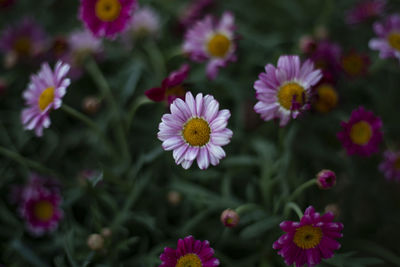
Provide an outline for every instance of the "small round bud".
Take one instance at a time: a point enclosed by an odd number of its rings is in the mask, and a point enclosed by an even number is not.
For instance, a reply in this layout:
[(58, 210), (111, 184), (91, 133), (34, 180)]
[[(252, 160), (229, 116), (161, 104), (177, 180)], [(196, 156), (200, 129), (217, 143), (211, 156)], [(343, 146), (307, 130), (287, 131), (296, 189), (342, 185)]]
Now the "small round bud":
[(181, 200), (182, 202), (182, 197), (181, 193), (180, 193), (176, 191), (169, 191), (167, 195), (167, 199), (170, 204), (175, 206), (179, 204), (180, 204)]
[(305, 35), (301, 37), (299, 41), (299, 47), (302, 53), (308, 54), (313, 52), (316, 48), (316, 43), (313, 37), (309, 35)]
[(6, 69), (10, 69), (14, 67), (16, 64), (18, 60), (18, 56), (17, 53), (13, 52), (8, 52), (4, 57), (4, 66)]
[(112, 233), (112, 232), (110, 228), (103, 228), (101, 231), (101, 235), (106, 238), (107, 238), (111, 237)]
[(325, 213), (330, 212), (334, 214), (336, 218), (340, 216), (340, 209), (338, 205), (336, 204), (328, 204), (325, 208)]
[(89, 97), (84, 98), (82, 105), (82, 109), (88, 114), (94, 115), (93, 114), (97, 113), (100, 108), (101, 104), (101, 102), (98, 98), (93, 96), (89, 96)]
[(329, 189), (335, 185), (336, 183), (336, 175), (334, 171), (323, 169), (325, 170), (321, 170), (317, 175), (317, 182), (318, 186), (322, 189)]
[(231, 209), (227, 209), (223, 211), (220, 218), (223, 225), (227, 227), (232, 228), (236, 226), (239, 222), (240, 218), (237, 212)]
[(104, 244), (104, 238), (99, 234), (91, 234), (88, 238), (87, 243), (88, 247), (92, 250), (101, 250), (103, 248)]

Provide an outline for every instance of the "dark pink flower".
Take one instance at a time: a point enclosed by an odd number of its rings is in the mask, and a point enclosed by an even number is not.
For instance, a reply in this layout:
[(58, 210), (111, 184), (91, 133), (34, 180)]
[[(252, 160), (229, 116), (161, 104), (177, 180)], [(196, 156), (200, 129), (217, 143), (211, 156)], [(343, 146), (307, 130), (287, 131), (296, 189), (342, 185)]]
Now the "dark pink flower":
[(149, 89), (150, 90), (145, 91), (145, 95), (150, 99), (156, 102), (166, 101), (170, 104), (177, 98), (183, 99), (185, 95), (185, 90), (183, 86), (183, 82), (187, 77), (190, 70), (190, 66), (188, 64), (184, 64), (178, 69), (169, 74), (169, 76), (162, 81), (161, 87), (157, 87)]
[(365, 0), (361, 1), (348, 11), (347, 10), (346, 21), (349, 24), (356, 24), (361, 23), (368, 20), (369, 19), (376, 17), (380, 15), (384, 12), (386, 5), (387, 1), (385, 0)]
[(400, 151), (392, 151), (388, 150), (384, 152), (384, 158), (383, 162), (379, 165), (379, 169), (383, 172), (387, 180), (391, 181), (392, 180), (399, 182), (400, 182)]
[(380, 118), (376, 116), (370, 111), (365, 110), (363, 107), (359, 107), (359, 108), (353, 111), (350, 118), (348, 122), (342, 122), (341, 125), (343, 130), (337, 134), (338, 139), (340, 140), (347, 151), (349, 155), (357, 154), (363, 156), (369, 156), (379, 151), (379, 144), (381, 143), (383, 135), (382, 130), (382, 122)]
[(219, 260), (214, 257), (214, 250), (210, 246), (208, 241), (195, 240), (192, 236), (188, 236), (183, 239), (178, 239), (177, 249), (173, 249), (165, 246), (164, 252), (160, 256), (162, 263), (159, 267), (185, 267), (189, 266), (196, 267), (214, 267), (219, 266)]
[(325, 170), (321, 170), (317, 175), (317, 182), (318, 186), (322, 189), (329, 189), (335, 185), (336, 183), (336, 175), (334, 171), (323, 169)]
[(333, 257), (334, 251), (341, 247), (340, 243), (335, 240), (343, 236), (341, 232), (344, 224), (333, 222), (334, 214), (329, 212), (321, 216), (320, 214), (315, 212), (314, 208), (310, 205), (306, 210), (300, 222), (285, 221), (280, 224), (281, 229), (287, 233), (283, 235), (273, 244), (273, 249), (278, 250), (278, 254), (282, 256), (288, 266), (294, 265), (297, 267), (303, 267), (306, 263), (310, 267), (315, 266), (320, 263), (322, 259), (327, 259)]
[(341, 66), (340, 62), (341, 56), (341, 49), (339, 45), (328, 40), (324, 40), (316, 44), (315, 50), (310, 54), (310, 58), (314, 63), (316, 68), (322, 69), (323, 77), (323, 82), (331, 83), (336, 81), (337, 77), (341, 70)]

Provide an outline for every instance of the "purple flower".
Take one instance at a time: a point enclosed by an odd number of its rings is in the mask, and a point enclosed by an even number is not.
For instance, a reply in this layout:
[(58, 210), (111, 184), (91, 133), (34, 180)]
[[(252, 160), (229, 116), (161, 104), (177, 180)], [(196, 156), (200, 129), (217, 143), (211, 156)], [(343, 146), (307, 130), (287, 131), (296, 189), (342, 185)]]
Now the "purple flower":
[(106, 37), (111, 39), (115, 39), (116, 35), (126, 29), (135, 9), (137, 5), (137, 0), (81, 0), (81, 3), (79, 12), (79, 16), (81, 20), (90, 31), (97, 37)]
[(391, 181), (392, 180), (399, 182), (400, 182), (400, 151), (392, 151), (388, 150), (384, 152), (384, 158), (383, 162), (379, 165), (379, 169), (383, 172), (387, 180)]
[(210, 163), (216, 167), (220, 160), (226, 156), (225, 151), (220, 147), (228, 144), (233, 134), (231, 130), (226, 128), (230, 115), (230, 111), (226, 109), (219, 111), (219, 103), (210, 95), (203, 96), (200, 92), (195, 99), (190, 92), (186, 92), (185, 100), (178, 98), (170, 105), (171, 114), (164, 114), (159, 125), (158, 139), (163, 141), (162, 147), (166, 150), (173, 150), (173, 156), (176, 163), (186, 169), (190, 168), (194, 160), (197, 158), (197, 163), (200, 169), (207, 169)]
[(337, 134), (338, 139), (340, 140), (347, 151), (349, 155), (357, 154), (363, 156), (369, 156), (379, 151), (379, 145), (382, 140), (383, 134), (381, 129), (382, 127), (382, 122), (380, 118), (376, 116), (370, 111), (365, 110), (362, 106), (357, 109), (352, 111), (351, 116), (348, 122), (340, 122), (343, 130)]
[(230, 228), (235, 227), (236, 227), (240, 220), (239, 214), (234, 210), (231, 209), (227, 209), (223, 211), (220, 218), (223, 225)]
[(310, 97), (311, 93), (311, 87), (317, 83), (322, 77), (320, 70), (315, 70), (312, 62), (308, 60), (301, 64), (299, 56), (280, 56), (276, 68), (271, 64), (265, 65), (265, 72), (259, 74), (258, 79), (254, 84), (254, 88), (256, 91), (256, 98), (259, 100), (254, 107), (255, 111), (260, 114), (262, 119), (266, 121), (271, 120), (276, 118), (280, 118), (280, 126), (285, 126), (291, 118), (295, 119), (303, 111), (309, 108)]
[(236, 49), (235, 36), (235, 30), (234, 17), (232, 13), (228, 12), (224, 12), (224, 13), (219, 21), (215, 20), (212, 16), (206, 16), (203, 20), (199, 21), (191, 28), (186, 32), (183, 47), (184, 53), (187, 53), (191, 60), (198, 62), (208, 61), (206, 73), (209, 79), (215, 79), (221, 67), (226, 67), (229, 62), (237, 61), (235, 53)]
[(333, 222), (334, 217), (333, 213), (328, 212), (322, 216), (318, 213), (315, 212), (314, 208), (310, 205), (306, 210), (300, 222), (285, 221), (280, 224), (281, 229), (287, 233), (283, 235), (273, 244), (273, 249), (279, 250), (278, 254), (282, 256), (288, 266), (294, 265), (297, 267), (303, 267), (306, 263), (310, 267), (315, 266), (320, 263), (322, 259), (327, 259), (333, 257), (334, 251), (341, 247), (340, 243), (335, 240), (343, 236), (341, 232), (344, 224)]
[(328, 40), (324, 40), (319, 42), (316, 46), (315, 50), (310, 54), (310, 58), (314, 63), (316, 68), (318, 68), (322, 70), (323, 75), (325, 82), (335, 82), (341, 70), (341, 66), (340, 62), (341, 56), (341, 49), (339, 45)]
[(204, 241), (196, 240), (191, 236), (188, 236), (183, 239), (178, 239), (177, 249), (174, 249), (167, 247), (164, 248), (164, 252), (160, 256), (162, 263), (159, 267), (184, 267), (188, 266), (197, 267), (214, 267), (219, 266), (219, 260), (213, 256), (215, 251), (210, 247), (208, 240)]
[(369, 43), (369, 47), (374, 50), (379, 50), (379, 55), (381, 59), (390, 58), (396, 58), (400, 61), (400, 15), (395, 14), (388, 17), (383, 23), (377, 21), (373, 26), (374, 30), (378, 37), (371, 39)]
[(321, 170), (317, 175), (317, 182), (318, 186), (322, 189), (329, 189), (333, 187), (336, 183), (336, 175), (334, 171), (323, 169), (325, 170)]
[(183, 29), (187, 29), (190, 27), (199, 20), (203, 18), (203, 17), (206, 13), (206, 11), (211, 9), (214, 5), (215, 4), (215, 0), (192, 0), (190, 4), (184, 9), (180, 17), (179, 22), (181, 28)]
[(384, 12), (386, 5), (387, 1), (385, 0), (365, 0), (361, 1), (360, 2), (347, 12), (346, 18), (346, 22), (349, 24), (358, 24), (368, 20), (368, 19), (379, 16), (380, 15)]
[(43, 128), (48, 128), (51, 123), (49, 116), (50, 110), (60, 108), (62, 104), (62, 99), (66, 92), (67, 87), (70, 85), (70, 79), (66, 78), (65, 77), (70, 68), (68, 64), (63, 63), (60, 61), (56, 63), (54, 72), (47, 63), (43, 63), (41, 69), (37, 75), (32, 75), (30, 83), (28, 84), (28, 88), (24, 91), (23, 96), (25, 103), (28, 107), (23, 110), (22, 113), (21, 119), (25, 129), (30, 130), (35, 130), (36, 136), (42, 136), (43, 132)]
[(18, 59), (24, 59), (31, 58), (39, 54), (44, 48), (46, 38), (43, 29), (31, 18), (26, 18), (22, 20), (17, 25), (8, 27), (1, 33), (0, 42), (0, 50), (5, 54), (13, 53)]
[(145, 90), (145, 95), (150, 99), (157, 102), (166, 101), (170, 104), (177, 98), (183, 98), (185, 94), (185, 90), (182, 84), (187, 77), (191, 67), (187, 64), (183, 64), (178, 70), (171, 72), (168, 77), (163, 80), (161, 87), (152, 88), (146, 91)]

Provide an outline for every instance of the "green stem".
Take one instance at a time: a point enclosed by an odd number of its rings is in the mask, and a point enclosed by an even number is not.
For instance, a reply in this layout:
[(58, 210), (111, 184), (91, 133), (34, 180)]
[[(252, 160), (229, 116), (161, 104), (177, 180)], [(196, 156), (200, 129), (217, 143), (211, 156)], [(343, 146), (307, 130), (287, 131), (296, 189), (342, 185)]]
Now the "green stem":
[(303, 191), (309, 187), (310, 187), (316, 184), (317, 182), (318, 181), (314, 178), (306, 182), (301, 185), (289, 196), (288, 200), (289, 202), (295, 200)]
[(44, 166), (40, 163), (26, 158), (15, 152), (10, 150), (3, 147), (0, 147), (0, 154), (13, 160), (19, 163), (24, 166), (37, 170), (37, 171), (53, 175), (57, 175), (56, 172)]
[(143, 96), (138, 98), (132, 103), (132, 104), (129, 110), (127, 121), (127, 130), (129, 131), (132, 122), (137, 110), (143, 105), (144, 105), (152, 103), (154, 102), (150, 100), (147, 97)]
[(293, 202), (288, 202), (285, 206), (284, 212), (284, 216), (286, 219), (289, 214), (290, 210), (291, 210), (295, 211), (299, 218), (300, 220), (303, 216), (303, 214), (301, 210), (297, 204)]
[(160, 50), (157, 45), (154, 41), (150, 41), (145, 44), (144, 48), (149, 58), (155, 72), (158, 77), (159, 80), (164, 79), (162, 78), (166, 76), (166, 71), (164, 58)]
[(244, 204), (236, 208), (235, 210), (239, 215), (243, 215), (242, 214), (252, 210), (258, 209), (262, 209), (263, 208), (259, 205), (254, 203), (247, 203), (249, 204)]

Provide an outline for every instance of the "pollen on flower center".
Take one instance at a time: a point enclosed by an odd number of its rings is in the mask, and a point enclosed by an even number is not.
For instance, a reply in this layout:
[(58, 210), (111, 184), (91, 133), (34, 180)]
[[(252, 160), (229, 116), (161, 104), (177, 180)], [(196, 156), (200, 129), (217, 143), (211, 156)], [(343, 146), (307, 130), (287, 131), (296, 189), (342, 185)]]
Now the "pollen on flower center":
[(27, 56), (25, 55), (29, 55), (31, 48), (31, 43), (29, 38), (27, 37), (19, 37), (14, 43), (14, 49), (17, 54)]
[(196, 254), (190, 253), (179, 258), (175, 266), (176, 267), (201, 267), (203, 266), (201, 261), (199, 257)]
[(209, 142), (210, 138), (211, 130), (208, 123), (203, 119), (201, 118), (191, 118), (184, 126), (184, 128), (182, 132), (183, 137), (186, 142), (192, 146), (203, 146), (207, 144)]
[(305, 91), (303, 87), (293, 81), (282, 86), (281, 87), (278, 92), (277, 97), (278, 95), (278, 100), (281, 106), (288, 110), (292, 110), (292, 104), (297, 102), (301, 106), (305, 105), (304, 104), (304, 95)]
[(389, 43), (394, 49), (399, 50), (400, 50), (400, 33), (391, 33), (390, 35), (389, 33), (388, 40)]
[(43, 111), (47, 108), (49, 104), (53, 102), (54, 98), (54, 87), (49, 87), (43, 91), (40, 96), (38, 102), (39, 107), (41, 111)]
[(357, 144), (358, 145), (363, 145), (367, 144), (370, 140), (372, 136), (372, 129), (370, 125), (370, 124), (365, 121), (361, 121), (359, 122), (354, 124), (351, 128), (350, 133), (350, 137), (353, 143)]
[(319, 245), (323, 235), (322, 231), (320, 227), (314, 227), (309, 225), (305, 225), (297, 229), (293, 239), (293, 242), (299, 247), (303, 249), (307, 249), (314, 248)]
[(229, 50), (231, 43), (231, 42), (225, 35), (218, 33), (217, 33), (210, 39), (207, 46), (208, 46), (208, 50), (211, 55), (215, 57), (219, 57), (221, 58), (225, 56)]
[(342, 59), (342, 66), (345, 71), (349, 74), (352, 75), (356, 75), (360, 74), (363, 69), (363, 65), (364, 65), (363, 59), (359, 56), (355, 54), (352, 54), (347, 56)]
[(34, 205), (34, 209), (33, 211), (35, 218), (41, 221), (47, 221), (51, 218), (52, 218), (54, 211), (52, 203), (48, 202), (50, 201), (43, 200), (38, 202)]
[(121, 10), (121, 3), (117, 0), (98, 0), (96, 3), (95, 8), (95, 12), (97, 17), (101, 20), (105, 22), (109, 22), (113, 21), (118, 18)]

